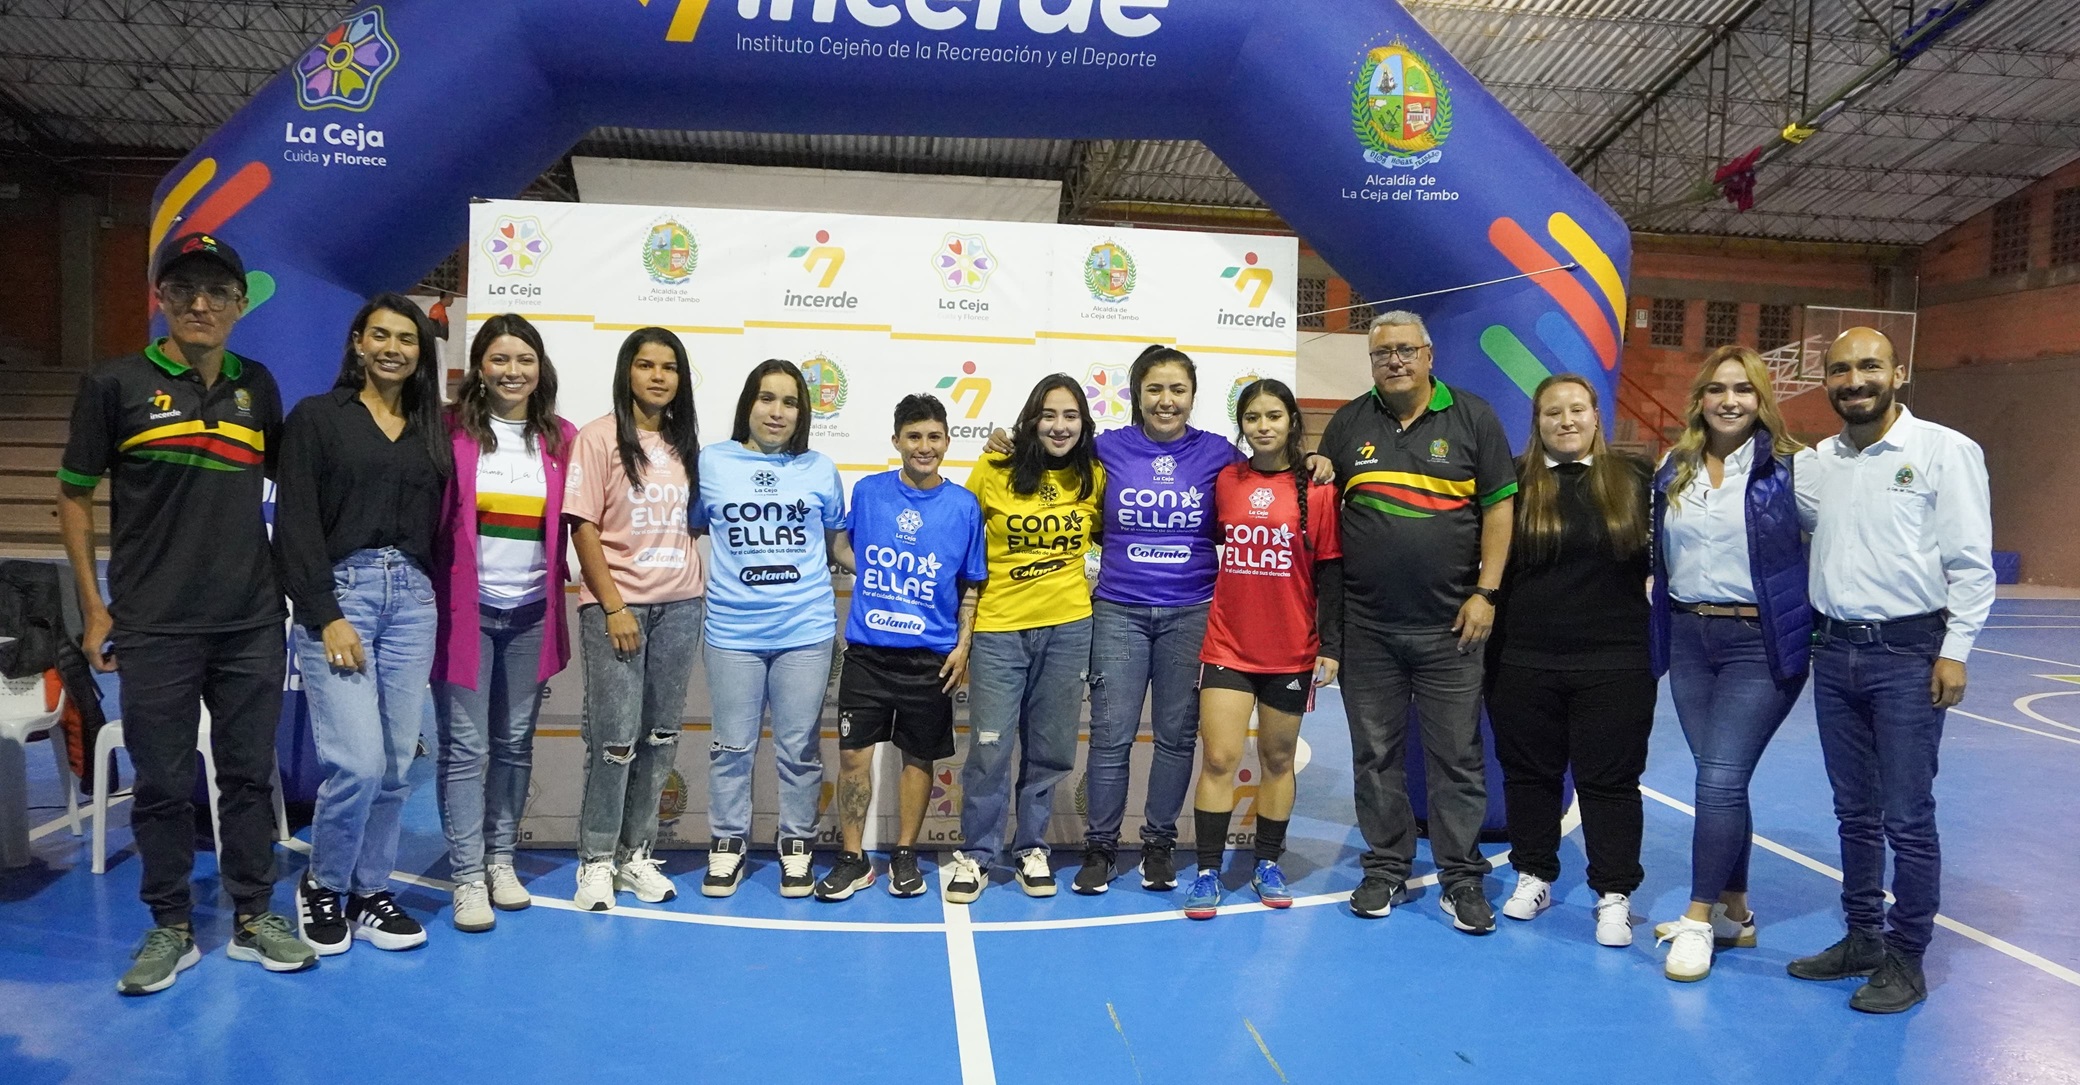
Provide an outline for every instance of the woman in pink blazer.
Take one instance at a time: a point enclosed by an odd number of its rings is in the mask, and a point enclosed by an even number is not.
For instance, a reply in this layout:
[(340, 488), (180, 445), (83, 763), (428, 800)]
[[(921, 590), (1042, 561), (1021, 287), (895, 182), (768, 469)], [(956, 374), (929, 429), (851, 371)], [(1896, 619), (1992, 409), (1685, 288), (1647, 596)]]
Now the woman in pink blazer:
[(494, 909), (518, 910), (532, 903), (514, 871), (513, 857), (529, 784), (535, 723), (547, 680), (565, 667), (571, 655), (564, 603), (566, 534), (561, 513), (575, 427), (555, 414), (557, 378), (538, 331), (522, 316), (507, 313), (489, 319), (471, 342), (469, 369), (447, 419), (456, 468), (446, 488), (434, 553), (438, 630), (433, 676), (439, 744), (437, 792), (455, 880), (453, 925), (466, 933), (486, 931), (495, 925)]

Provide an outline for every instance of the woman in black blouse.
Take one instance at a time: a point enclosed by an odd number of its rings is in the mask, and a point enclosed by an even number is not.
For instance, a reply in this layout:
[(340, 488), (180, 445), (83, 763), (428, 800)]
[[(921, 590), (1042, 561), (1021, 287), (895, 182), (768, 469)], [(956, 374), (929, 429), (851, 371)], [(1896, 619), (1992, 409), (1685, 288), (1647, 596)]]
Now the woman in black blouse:
[(1572, 772), (1580, 803), (1598, 942), (1609, 947), (1631, 944), (1629, 899), (1644, 877), (1639, 862), (1643, 815), (1638, 785), (1646, 760), (1657, 690), (1648, 659), (1648, 466), (1608, 448), (1601, 434), (1595, 390), (1579, 375), (1561, 374), (1544, 379), (1533, 396), (1533, 431), (1520, 461), (1515, 530), (1504, 580), (1487, 701), (1503, 776), (1517, 886), (1502, 910), (1510, 919), (1531, 920), (1552, 903), (1552, 884), (1558, 877), (1563, 774)]
[(313, 736), (325, 776), (316, 798), (310, 867), (299, 883), (299, 935), (320, 954), (343, 953), (357, 937), (389, 951), (424, 943), (424, 930), (394, 902), (388, 888), (419, 730), (431, 706), (428, 682), (438, 621), (429, 565), (442, 490), (453, 460), (441, 418), (440, 374), (434, 350), (437, 333), (422, 309), (406, 297), (383, 293), (356, 315), (334, 389), (299, 402), (284, 425), (275, 529), (276, 560), (294, 609), (293, 646), (310, 708)]

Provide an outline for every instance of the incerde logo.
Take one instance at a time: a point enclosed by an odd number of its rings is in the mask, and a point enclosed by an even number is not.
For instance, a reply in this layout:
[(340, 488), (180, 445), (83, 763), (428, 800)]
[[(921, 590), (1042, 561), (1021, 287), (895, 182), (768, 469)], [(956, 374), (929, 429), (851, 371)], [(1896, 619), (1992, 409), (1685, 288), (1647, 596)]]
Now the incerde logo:
[(826, 230), (818, 230), (814, 236), (814, 244), (795, 247), (789, 254), (790, 259), (803, 259), (803, 269), (815, 274), (819, 264), (824, 266), (817, 284), (819, 289), (831, 289), (845, 261), (845, 251), (842, 247), (830, 244), (831, 234)]
[(1247, 252), (1244, 257), (1242, 265), (1226, 267), (1221, 274), (1221, 279), (1232, 281), (1234, 289), (1248, 297), (1247, 307), (1254, 309), (1262, 307), (1274, 279), (1273, 272), (1267, 268), (1256, 266), (1259, 258), (1255, 252)]
[(964, 411), (963, 417), (971, 420), (980, 417), (991, 390), (991, 382), (986, 378), (976, 376), (977, 368), (975, 361), (967, 361), (962, 364), (960, 375), (943, 377), (935, 385), (935, 390), (948, 390), (948, 398)]

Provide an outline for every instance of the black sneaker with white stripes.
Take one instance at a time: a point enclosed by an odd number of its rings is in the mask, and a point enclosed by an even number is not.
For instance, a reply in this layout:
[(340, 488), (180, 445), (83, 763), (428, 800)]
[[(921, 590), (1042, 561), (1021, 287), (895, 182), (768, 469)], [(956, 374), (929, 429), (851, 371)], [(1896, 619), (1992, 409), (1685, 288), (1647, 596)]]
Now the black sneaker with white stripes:
[(1143, 844), (1141, 861), (1139, 865), (1143, 886), (1146, 890), (1167, 892), (1176, 888), (1177, 879), (1174, 855), (1174, 842), (1167, 840), (1146, 840)]
[(427, 938), (423, 927), (398, 906), (389, 891), (380, 891), (371, 895), (350, 895), (347, 912), (355, 938), (369, 942), (377, 948), (392, 951), (409, 950), (424, 944)]
[(926, 882), (921, 872), (915, 848), (898, 846), (890, 854), (889, 872), (887, 890), (890, 895), (900, 897), (912, 897), (922, 895), (926, 890)]
[(300, 939), (320, 955), (338, 955), (351, 948), (352, 936), (344, 910), (342, 895), (320, 886), (307, 871), (297, 882), (297, 926)]

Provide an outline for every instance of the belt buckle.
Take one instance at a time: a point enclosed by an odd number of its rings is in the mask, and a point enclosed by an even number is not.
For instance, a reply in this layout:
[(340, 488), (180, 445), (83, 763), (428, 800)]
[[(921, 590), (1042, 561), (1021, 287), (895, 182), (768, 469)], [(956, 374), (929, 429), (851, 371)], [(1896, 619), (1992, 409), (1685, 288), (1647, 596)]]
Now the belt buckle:
[(1878, 623), (1864, 622), (1836, 622), (1830, 632), (1853, 645), (1863, 646), (1881, 643), (1882, 637)]

